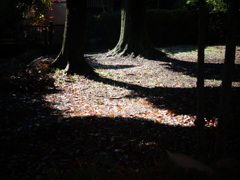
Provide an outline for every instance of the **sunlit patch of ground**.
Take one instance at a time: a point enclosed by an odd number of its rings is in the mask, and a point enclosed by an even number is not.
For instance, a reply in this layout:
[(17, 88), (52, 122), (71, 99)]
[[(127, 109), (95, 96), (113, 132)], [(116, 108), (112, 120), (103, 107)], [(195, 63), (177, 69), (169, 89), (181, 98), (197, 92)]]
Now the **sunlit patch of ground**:
[[(104, 54), (90, 54), (86, 55), (89, 62), (101, 76), (115, 82), (121, 82), (123, 85), (111, 85), (87, 79), (78, 75), (68, 76), (61, 72), (55, 73), (56, 83), (57, 87), (63, 91), (60, 93), (47, 95), (45, 99), (52, 104), (52, 107), (63, 112), (64, 117), (89, 116), (138, 118), (142, 118), (165, 124), (176, 126), (193, 126), (195, 118), (194, 112), (191, 114), (182, 114), (176, 113), (178, 109), (169, 109), (165, 107), (161, 108), (161, 104), (155, 106), (153, 102), (149, 100), (149, 95), (145, 97), (138, 91), (138, 86), (140, 92), (143, 87), (147, 91), (153, 91), (154, 88), (169, 88), (176, 89), (176, 92), (181, 89), (196, 88), (196, 76), (192, 75), (195, 69), (197, 60), (197, 49), (193, 46), (186, 46), (185, 48), (171, 47), (163, 49), (171, 60), (162, 59), (156, 60), (150, 60), (139, 57), (134, 58), (130, 57), (108, 57)], [(206, 47), (206, 64), (221, 64), (224, 60), (224, 46)], [(219, 87), (221, 83), (221, 79), (206, 79), (205, 84), (206, 87)], [(208, 118), (207, 126), (215, 126), (214, 120)], [(239, 52), (240, 48), (237, 48), (236, 64), (240, 64)], [(161, 101), (162, 97), (155, 95), (150, 97)], [(239, 88), (239, 82), (234, 82), (233, 85)], [(135, 85), (136, 89), (133, 90), (127, 86)], [(172, 101), (173, 105), (176, 102)]]

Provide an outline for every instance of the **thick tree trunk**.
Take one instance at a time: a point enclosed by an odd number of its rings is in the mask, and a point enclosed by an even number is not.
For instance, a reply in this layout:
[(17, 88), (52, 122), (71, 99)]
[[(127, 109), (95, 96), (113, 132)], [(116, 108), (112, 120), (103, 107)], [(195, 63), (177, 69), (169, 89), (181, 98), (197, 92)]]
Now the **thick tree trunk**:
[(121, 29), (120, 34), (119, 41), (114, 49), (109, 52), (108, 54), (113, 56), (117, 55), (121, 56), (122, 55), (128, 55), (133, 54), (134, 56), (138, 56), (138, 55), (150, 58), (155, 58), (160, 57), (166, 55), (154, 48), (149, 39), (147, 33), (145, 23), (145, 0), (123, 0), (122, 2), (121, 19)]
[(232, 81), (234, 69), (234, 65), (236, 49), (237, 26), (239, 15), (239, 6), (240, 8), (239, 0), (230, 0), (229, 5), (228, 29), (225, 57), (224, 68), (224, 73), (222, 81), (222, 88), (220, 104), (220, 113), (218, 123), (218, 129), (217, 134), (216, 145), (215, 150), (216, 158), (220, 158), (225, 155), (226, 151), (227, 135), (229, 119), (229, 112), (231, 105), (231, 93)]
[(199, 158), (203, 157), (205, 153), (205, 137), (204, 139), (205, 134), (204, 130), (205, 122), (204, 117), (205, 107), (205, 103), (204, 74), (204, 67), (205, 51), (205, 47), (206, 27), (206, 0), (199, 0), (199, 19), (198, 46), (198, 67), (197, 74), (198, 72), (197, 79), (197, 118), (195, 122), (195, 123), (197, 130), (198, 148)]
[(86, 24), (86, 17), (87, 1), (85, 0), (78, 1), (72, 0), (67, 0), (66, 19), (64, 33), (63, 41), (61, 50), (53, 65), (56, 67), (62, 68), (66, 69), (68, 73), (72, 74), (74, 73), (88, 75), (93, 75), (94, 73), (93, 69), (86, 61), (84, 57), (85, 32)]

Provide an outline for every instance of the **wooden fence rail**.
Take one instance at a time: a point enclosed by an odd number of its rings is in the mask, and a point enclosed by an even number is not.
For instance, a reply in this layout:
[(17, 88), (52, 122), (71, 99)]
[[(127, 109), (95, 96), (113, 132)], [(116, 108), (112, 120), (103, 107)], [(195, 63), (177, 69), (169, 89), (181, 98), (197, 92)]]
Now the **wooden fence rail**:
[(3, 31), (7, 32), (0, 39), (0, 44), (5, 44), (26, 43), (43, 44), (47, 45), (48, 44), (54, 44), (61, 43), (61, 40), (63, 32), (64, 25), (54, 25), (51, 21), (48, 25), (40, 26), (36, 26), (28, 25), (16, 28), (3, 27)]

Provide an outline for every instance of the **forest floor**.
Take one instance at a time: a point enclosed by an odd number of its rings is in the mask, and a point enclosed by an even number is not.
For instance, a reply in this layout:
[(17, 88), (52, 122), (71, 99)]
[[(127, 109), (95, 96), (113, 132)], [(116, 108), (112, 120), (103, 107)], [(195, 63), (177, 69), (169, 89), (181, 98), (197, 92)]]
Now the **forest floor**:
[[(179, 170), (175, 164), (168, 160), (170, 155), (165, 152), (180, 153), (193, 157), (198, 153), (194, 123), (196, 116), (196, 98), (197, 50), (195, 46), (176, 46), (160, 49), (168, 53), (167, 57), (154, 60), (137, 57), (108, 57), (105, 53), (91, 54), (86, 54), (87, 60), (101, 77), (93, 79), (77, 75), (67, 75), (62, 71), (58, 70), (47, 75), (53, 79), (54, 86), (47, 91), (40, 90), (36, 91), (30, 91), (18, 84), (24, 91), (11, 89), (0, 92), (0, 110), (1, 114), (0, 141), (1, 146), (0, 159), (0, 176), (4, 179), (65, 179), (115, 179), (155, 179), (175, 179), (180, 176), (192, 179), (198, 175), (195, 171)], [(205, 135), (207, 147), (206, 154), (206, 159), (213, 154), (219, 105), (221, 78), (223, 70), (224, 52), (224, 46), (209, 46), (206, 50), (205, 82), (206, 96), (206, 118)], [(233, 81), (231, 108), (229, 116), (228, 148), (225, 155), (240, 159), (240, 137), (238, 132), (240, 109), (239, 102), (240, 98), (240, 47), (237, 47), (236, 63)], [(229, 176), (228, 171), (223, 174), (214, 177)]]

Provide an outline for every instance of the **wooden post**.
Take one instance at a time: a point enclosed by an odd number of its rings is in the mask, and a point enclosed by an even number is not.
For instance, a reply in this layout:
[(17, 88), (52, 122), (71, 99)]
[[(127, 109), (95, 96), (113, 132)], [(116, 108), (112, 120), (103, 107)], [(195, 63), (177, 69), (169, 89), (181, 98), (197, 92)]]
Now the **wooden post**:
[(205, 48), (206, 28), (206, 0), (200, 0), (199, 3), (199, 15), (198, 44), (198, 61), (197, 65), (198, 65), (197, 71), (198, 75), (197, 76), (197, 118), (195, 121), (195, 126), (196, 124), (197, 132), (196, 130), (197, 135), (199, 159), (203, 159), (205, 155), (206, 151), (205, 134), (204, 130), (205, 124), (204, 115), (205, 117), (205, 97), (204, 76), (204, 70)]

